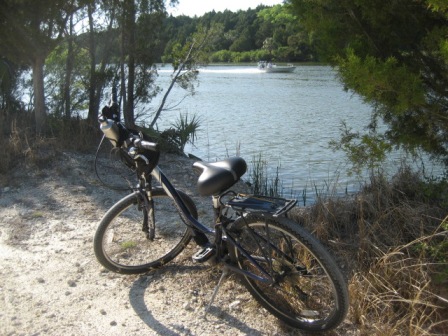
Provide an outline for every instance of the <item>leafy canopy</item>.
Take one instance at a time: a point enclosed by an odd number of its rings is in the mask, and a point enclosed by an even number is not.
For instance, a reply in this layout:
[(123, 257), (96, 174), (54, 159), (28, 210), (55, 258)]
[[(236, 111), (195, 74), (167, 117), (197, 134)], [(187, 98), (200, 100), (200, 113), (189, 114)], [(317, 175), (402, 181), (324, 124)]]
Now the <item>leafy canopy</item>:
[[(361, 95), (374, 109), (368, 135), (346, 133), (343, 140), (353, 143), (367, 143), (366, 136), (384, 143), (376, 148), (390, 149), (398, 146), (410, 152), (420, 149), (448, 164), (448, 3), (444, 0), (428, 0), (424, 1), (404, 0), (290, 0), (290, 8), (299, 18), (308, 31), (313, 33), (321, 60), (331, 61), (337, 68), (340, 78), (346, 88)], [(382, 120), (388, 128), (380, 135), (376, 133), (378, 120)]]

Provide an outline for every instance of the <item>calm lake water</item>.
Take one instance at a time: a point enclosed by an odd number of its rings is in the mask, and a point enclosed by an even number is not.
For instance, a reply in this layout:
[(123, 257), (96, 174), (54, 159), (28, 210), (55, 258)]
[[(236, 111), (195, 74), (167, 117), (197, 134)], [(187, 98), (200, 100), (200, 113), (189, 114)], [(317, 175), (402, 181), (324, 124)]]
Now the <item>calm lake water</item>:
[[(239, 66), (209, 66), (200, 70), (199, 78), (200, 82), (195, 95), (184, 100), (178, 108), (172, 111), (163, 112), (162, 118), (157, 127), (162, 130), (168, 127), (179, 118), (179, 114), (197, 115), (201, 120), (201, 128), (194, 146), (189, 146), (185, 151), (205, 160), (213, 161), (238, 154), (251, 164), (260, 153), (267, 162), (269, 173), (273, 175), (278, 166), (284, 196), (302, 198), (303, 189), (307, 191), (307, 202), (312, 199), (316, 189), (325, 192), (328, 186), (335, 188), (337, 193), (353, 192), (358, 190), (360, 185), (359, 178), (348, 176), (346, 159), (343, 153), (331, 150), (328, 145), (330, 140), (339, 138), (341, 122), (345, 121), (350, 128), (362, 131), (369, 120), (371, 107), (363, 103), (358, 96), (345, 92), (331, 67), (323, 66), (298, 66), (294, 73), (262, 73), (255, 67)], [(182, 89), (178, 89), (170, 95), (170, 105), (183, 97)], [(160, 79), (168, 83), (171, 71), (163, 68), (159, 71)], [(393, 171), (400, 159), (397, 155), (390, 159), (387, 170)]]

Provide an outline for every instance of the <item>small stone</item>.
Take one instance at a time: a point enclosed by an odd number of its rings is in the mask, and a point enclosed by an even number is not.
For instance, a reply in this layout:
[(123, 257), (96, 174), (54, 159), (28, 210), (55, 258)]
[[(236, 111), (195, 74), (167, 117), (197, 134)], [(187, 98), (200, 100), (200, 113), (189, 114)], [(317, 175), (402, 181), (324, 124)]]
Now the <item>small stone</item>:
[(67, 282), (70, 287), (76, 287), (77, 285), (75, 281), (74, 280), (70, 280)]
[(115, 321), (111, 321), (110, 324), (112, 326), (116, 326), (117, 324), (117, 322)]
[(100, 312), (102, 315), (106, 315), (107, 314), (105, 310), (103, 309), (101, 309)]
[(183, 306), (184, 309), (188, 311), (194, 310), (193, 309), (190, 304), (189, 302), (186, 302)]
[(230, 310), (231, 309), (233, 309), (238, 307), (238, 305), (242, 302), (238, 300), (237, 300), (233, 302), (229, 305)]
[(37, 277), (37, 282), (40, 283), (45, 283), (45, 279), (44, 279), (40, 277), (38, 279)]

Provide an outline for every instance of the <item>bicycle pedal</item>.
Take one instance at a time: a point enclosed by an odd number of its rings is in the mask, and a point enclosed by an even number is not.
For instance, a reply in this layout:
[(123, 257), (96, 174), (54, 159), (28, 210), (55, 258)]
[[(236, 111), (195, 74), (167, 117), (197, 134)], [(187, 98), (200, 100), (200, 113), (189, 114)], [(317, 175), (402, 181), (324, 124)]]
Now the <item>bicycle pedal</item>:
[(212, 246), (211, 245), (207, 245), (197, 252), (192, 256), (193, 261), (200, 263), (202, 263), (208, 261), (209, 259), (215, 255), (215, 248)]

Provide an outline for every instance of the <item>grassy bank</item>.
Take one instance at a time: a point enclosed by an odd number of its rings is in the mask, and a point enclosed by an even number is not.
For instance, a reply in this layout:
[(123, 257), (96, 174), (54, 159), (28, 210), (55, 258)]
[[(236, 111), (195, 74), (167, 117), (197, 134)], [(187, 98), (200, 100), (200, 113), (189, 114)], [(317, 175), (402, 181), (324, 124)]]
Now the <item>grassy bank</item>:
[(351, 299), (350, 320), (357, 325), (363, 334), (386, 335), (448, 335), (448, 197), (446, 181), (428, 182), (407, 168), (402, 168), (392, 180), (388, 180), (381, 174), (373, 175), (357, 195), (343, 198), (319, 197), (317, 202), (305, 210), (296, 210), (293, 215), (295, 220), (302, 223), (333, 251), (348, 277)]
[[(358, 326), (361, 334), (386, 335), (448, 335), (448, 183), (447, 179), (429, 180), (406, 166), (402, 166), (392, 179), (388, 179), (382, 172), (372, 173), (369, 180), (357, 194), (342, 197), (320, 192), (316, 189), (316, 195), (307, 195), (316, 201), (310, 206), (294, 209), (290, 216), (316, 235), (333, 253), (347, 276), (350, 290), (351, 304), (349, 319)], [(282, 183), (277, 174), (268, 175), (267, 162), (260, 156), (253, 158), (249, 174), (250, 184), (254, 192), (276, 197), (282, 196), (280, 192)]]

